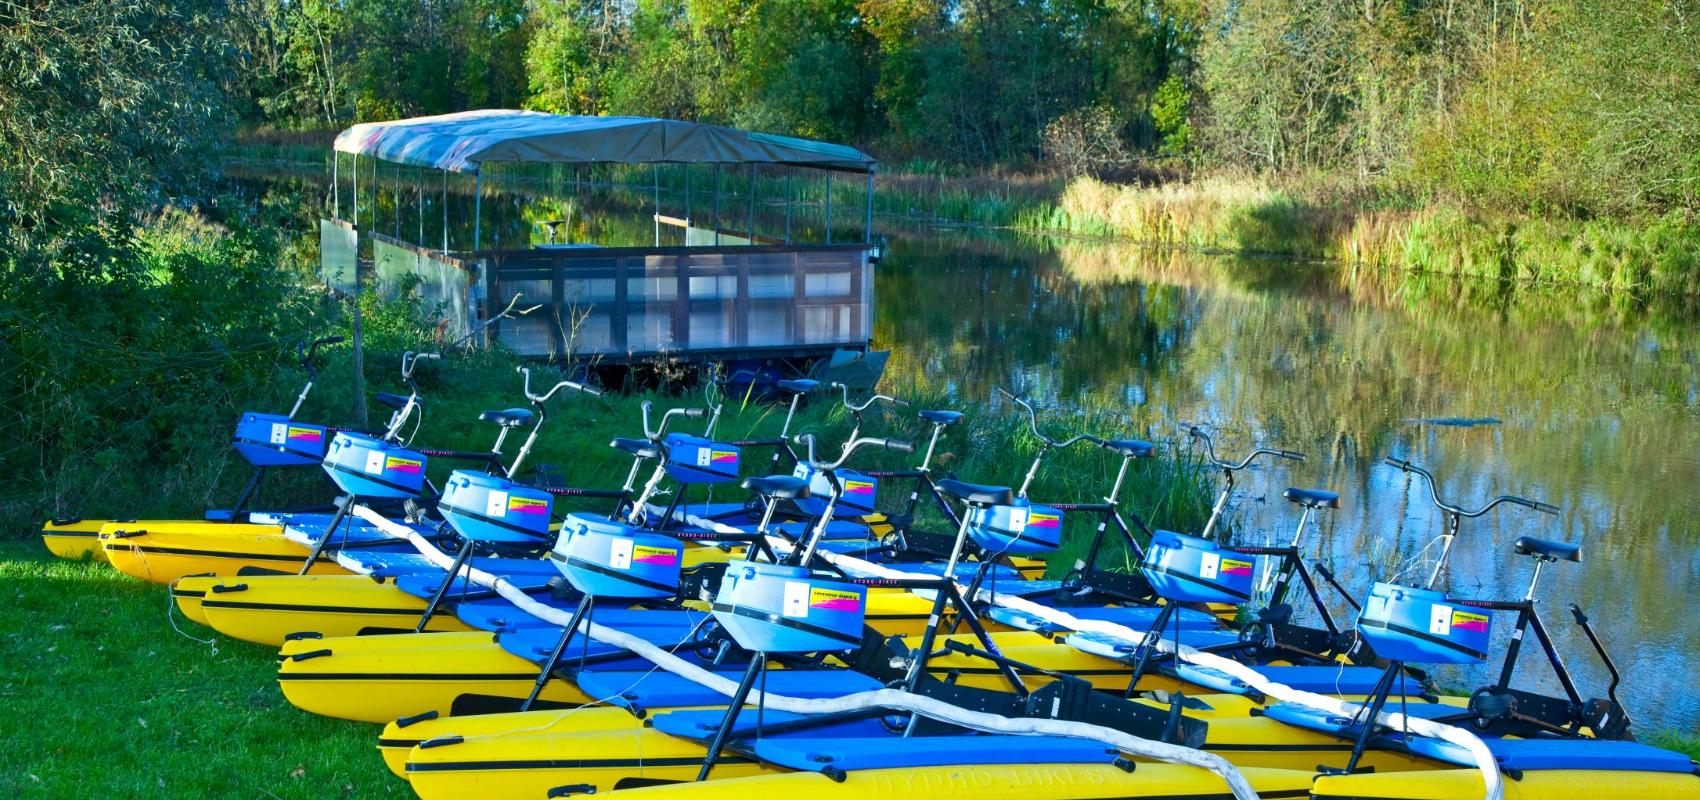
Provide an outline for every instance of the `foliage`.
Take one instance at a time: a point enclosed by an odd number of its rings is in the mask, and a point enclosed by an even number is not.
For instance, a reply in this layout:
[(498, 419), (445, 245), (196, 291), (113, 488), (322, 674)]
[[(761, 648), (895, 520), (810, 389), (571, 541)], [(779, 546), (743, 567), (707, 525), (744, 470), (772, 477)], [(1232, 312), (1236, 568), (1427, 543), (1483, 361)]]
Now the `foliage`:
[(1059, 116), (1044, 128), (1044, 157), (1070, 176), (1098, 174), (1126, 163), (1129, 157), (1118, 133), (1119, 126), (1111, 109), (1106, 106), (1099, 105), (1070, 112)]

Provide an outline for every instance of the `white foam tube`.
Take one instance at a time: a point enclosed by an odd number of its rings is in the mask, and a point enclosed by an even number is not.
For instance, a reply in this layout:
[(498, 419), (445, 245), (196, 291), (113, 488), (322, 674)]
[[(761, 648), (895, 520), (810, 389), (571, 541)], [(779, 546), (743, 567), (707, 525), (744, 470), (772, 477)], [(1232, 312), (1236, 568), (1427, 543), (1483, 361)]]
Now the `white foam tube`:
[[(1237, 800), (1259, 800), (1256, 792), (1233, 765), (1219, 756), (1190, 748), (1137, 737), (1108, 727), (1052, 719), (1014, 718), (967, 710), (938, 700), (895, 689), (879, 689), (827, 699), (801, 699), (752, 690), (749, 700), (780, 711), (803, 714), (829, 714), (880, 708), (911, 712), (936, 720), (983, 732), (1022, 735), (1049, 735), (1097, 741), (1130, 755), (1206, 769), (1222, 777)], [(625, 649), (670, 672), (729, 697), (739, 688), (737, 683), (685, 660), (645, 640), (586, 620), (580, 624), (579, 630), (597, 641)], [(460, 574), (475, 583), (495, 591), (522, 610), (542, 620), (562, 627), (571, 621), (571, 613), (545, 605), (502, 578), (463, 564)], [(430, 561), (447, 570), (454, 560), (414, 531), (388, 520), (361, 505), (352, 511), (390, 536), (408, 541)]]
[[(1268, 697), (1317, 709), (1336, 715), (1355, 718), (1363, 713), (1364, 706), (1334, 697), (1298, 690), (1272, 680), (1241, 663), (1180, 644), (1177, 655), (1181, 660), (1225, 673)], [(1384, 710), (1377, 715), (1377, 721), (1389, 727), (1447, 741), (1469, 751), (1484, 779), (1484, 800), (1502, 800), (1503, 786), (1496, 760), (1481, 738), (1463, 728)], [(1061, 628), (1113, 637), (1136, 644), (1146, 639), (1146, 633), (1104, 620), (1079, 619), (1061, 610), (1010, 595), (998, 594), (982, 589), (977, 599), (1035, 616)], [(821, 553), (822, 557), (849, 574), (890, 579), (934, 577), (896, 570), (849, 556)], [(1164, 639), (1157, 644), (1162, 653), (1177, 653), (1177, 643)], [(788, 543), (772, 539), (776, 551), (789, 547)]]

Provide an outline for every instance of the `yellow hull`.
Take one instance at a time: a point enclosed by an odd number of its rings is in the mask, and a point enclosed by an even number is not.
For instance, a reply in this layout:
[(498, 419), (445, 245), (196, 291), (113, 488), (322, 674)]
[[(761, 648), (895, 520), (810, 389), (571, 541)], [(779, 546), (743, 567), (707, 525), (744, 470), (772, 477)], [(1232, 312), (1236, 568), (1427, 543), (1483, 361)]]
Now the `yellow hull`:
[[(639, 786), (652, 781), (693, 781), (707, 749), (694, 741), (673, 737), (636, 724), (619, 731), (577, 734), (531, 733), (488, 738), (469, 738), (459, 743), (411, 749), (405, 772), (414, 792), (423, 800), (482, 797), (547, 797), (550, 789), (565, 785), (593, 786), (596, 793)], [(730, 753), (714, 768), (712, 785), (726, 780), (759, 775), (783, 775), (782, 770)], [(502, 762), (502, 769), (486, 768), (494, 762)], [(807, 776), (828, 783), (817, 774)]]
[[(326, 638), (412, 631), (427, 602), (395, 588), (391, 582), (347, 574), (315, 576), (259, 576), (220, 578), (187, 578), (177, 583), (174, 593), (186, 616), (199, 618), (222, 633), (246, 641), (279, 646), (291, 632), (312, 631)], [(906, 592), (876, 590), (870, 595), (869, 622), (891, 636), (919, 633), (925, 626), (931, 604)], [(433, 615), (428, 631), (469, 630), (449, 612)], [(686, 566), (713, 560), (719, 551), (714, 548), (687, 548)]]
[[(309, 554), (300, 545), (285, 538), (278, 526), (216, 523), (205, 523), (195, 526), (175, 523), (169, 526), (140, 527), (135, 523), (110, 523), (101, 530), (99, 538), (108, 560), (121, 572), (142, 580), (166, 584), (189, 575), (292, 574), (299, 571)], [(331, 560), (321, 560), (313, 565), (312, 574), (349, 574)]]
[[(707, 783), (693, 783), (706, 750), (701, 744), (660, 733), (630, 718), (620, 720), (610, 711), (596, 716), (611, 726), (604, 731), (574, 731), (574, 713), (530, 714), (540, 727), (494, 736), (467, 735), (411, 749), (404, 769), (413, 789), (424, 800), (445, 800), (477, 796), (542, 797), (552, 788), (572, 784), (596, 791), (635, 790), (647, 783), (680, 782), (675, 788), (641, 790), (669, 796), (744, 798), (824, 795), (865, 800), (868, 796), (1059, 798), (1222, 798), (1228, 795), (1220, 778), (1203, 770), (1142, 762), (1132, 774), (1108, 765), (979, 766), (852, 771), (841, 784), (816, 774), (787, 772), (730, 754), (717, 763)], [(1246, 775), (1264, 798), (1307, 798), (1311, 779), (1309, 772), (1252, 770)]]
[(559, 734), (620, 731), (644, 727), (647, 723), (623, 708), (602, 706), (560, 710), (547, 710), (436, 718), (408, 721), (392, 721), (386, 725), (378, 740), (378, 748), (389, 770), (399, 777), (407, 778), (405, 767), (412, 749), (421, 742), (439, 737), (456, 736), (468, 739), (526, 732)]
[[(356, 575), (292, 575), (202, 579), (192, 578), (179, 582), (178, 587), (195, 580), (188, 589), (202, 588), (206, 593), (198, 602), (206, 624), (229, 637), (279, 647), (290, 634), (309, 630), (327, 638), (413, 631), (428, 602), (395, 588), (392, 581)], [(426, 631), (465, 631), (472, 630), (456, 618), (450, 608), (430, 618)]]
[(190, 575), (172, 582), (169, 589), (179, 612), (186, 618), (205, 627), (208, 623), (201, 604), (208, 589), (224, 579), (217, 576), (205, 575)]
[(43, 543), (50, 553), (57, 557), (70, 560), (90, 559), (101, 562), (107, 561), (98, 540), (98, 534), (106, 520), (78, 520), (61, 524), (49, 521), (43, 525), (41, 532)]
[[(403, 717), (434, 711), (444, 717), (511, 709), (529, 694), (540, 668), (529, 660), (507, 653), (486, 632), (412, 634), (296, 640), (283, 643), (278, 680), (286, 698), (299, 708), (319, 715), (382, 724)], [(542, 699), (565, 703), (581, 703), (590, 700), (560, 680), (551, 680)], [(1044, 645), (1044, 637), (1031, 633), (999, 634), (1000, 640), (1020, 646)]]
[[(300, 709), (325, 716), (381, 724), (409, 715), (433, 711), (447, 717), (458, 707), (465, 713), (487, 701), (510, 707), (528, 695), (540, 669), (530, 661), (504, 652), (489, 633), (477, 631), (462, 633), (436, 633), (291, 641), (284, 648), (278, 679), (285, 698)], [(558, 679), (548, 682), (539, 700), (551, 703), (578, 704), (591, 700), (574, 686)]]
[[(1690, 774), (1671, 773), (1552, 770), (1524, 772), (1520, 780), (1504, 780), (1504, 800), (1623, 800), (1629, 798), (1657, 798), (1661, 800), (1700, 800), (1700, 777)], [(1484, 793), (1481, 774), (1473, 769), (1432, 769), (1422, 774), (1362, 774), (1317, 778), (1313, 797), (1319, 800), (1449, 800), (1479, 797)]]

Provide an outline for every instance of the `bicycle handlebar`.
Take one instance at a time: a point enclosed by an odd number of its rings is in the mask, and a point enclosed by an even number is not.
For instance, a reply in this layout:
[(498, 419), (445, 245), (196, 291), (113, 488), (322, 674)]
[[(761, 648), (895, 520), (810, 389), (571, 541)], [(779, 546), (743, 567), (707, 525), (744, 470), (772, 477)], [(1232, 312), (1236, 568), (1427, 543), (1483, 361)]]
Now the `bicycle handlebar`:
[(530, 384), (531, 372), (528, 367), (520, 366), (515, 369), (524, 376), (524, 393), (528, 400), (537, 405), (543, 405), (560, 390), (565, 388), (595, 396), (601, 396), (600, 391), (576, 382), (564, 380), (557, 383), (546, 393), (539, 395), (532, 392)]
[(829, 389), (834, 388), (841, 390), (842, 400), (844, 407), (853, 412), (862, 412), (878, 401), (885, 401), (901, 407), (911, 406), (908, 402), (891, 396), (877, 393), (871, 396), (858, 405), (851, 402), (849, 398), (849, 387), (839, 382), (829, 383)]
[(650, 442), (659, 442), (664, 435), (673, 417), (678, 416), (684, 416), (694, 418), (702, 418), (706, 412), (700, 408), (678, 408), (670, 409), (663, 414), (660, 425), (658, 429), (652, 429), (650, 421), (653, 405), (652, 401), (645, 401), (642, 405), (642, 419), (645, 436)]
[(1435, 506), (1450, 514), (1465, 518), (1477, 518), (1498, 506), (1507, 503), (1523, 506), (1542, 513), (1557, 516), (1562, 510), (1556, 505), (1517, 496), (1503, 495), (1497, 497), (1478, 509), (1469, 511), (1442, 500), (1438, 493), (1438, 487), (1433, 475), (1427, 470), (1409, 461), (1388, 456), (1383, 459), (1384, 464), (1397, 468), (1409, 474), (1418, 475), (1425, 479), (1430, 491), (1431, 499)]
[(319, 347), (342, 343), (345, 338), (341, 336), (326, 336), (307, 342), (297, 342), (297, 355), (301, 366), (311, 369), (313, 360)]
[(913, 453), (915, 449), (913, 444), (905, 441), (871, 437), (857, 438), (845, 444), (838, 459), (832, 462), (823, 462), (818, 460), (816, 454), (816, 437), (812, 434), (800, 434), (794, 438), (794, 442), (806, 446), (807, 456), (802, 460), (812, 468), (821, 471), (832, 471), (841, 467), (858, 448), (867, 445), (878, 446), (892, 451), (904, 453)]
[(402, 357), (401, 373), (404, 380), (410, 381), (419, 360), (424, 359), (441, 360), (441, 353), (416, 353), (408, 350)]
[(1034, 436), (1049, 447), (1059, 449), (1066, 448), (1081, 441), (1088, 441), (1099, 446), (1104, 446), (1104, 440), (1090, 434), (1077, 434), (1065, 440), (1055, 440), (1042, 433), (1038, 428), (1035, 410), (1028, 401), (1006, 390), (1000, 386), (996, 390), (1026, 411), (1029, 418), (1030, 429)]
[(1206, 459), (1216, 467), (1230, 471), (1244, 470), (1258, 455), (1270, 455), (1287, 460), (1302, 462), (1306, 460), (1306, 456), (1300, 452), (1274, 448), (1256, 448), (1237, 463), (1223, 460), (1215, 455), (1213, 440), (1200, 426), (1188, 423), (1180, 423), (1188, 435), (1203, 442), (1206, 450)]

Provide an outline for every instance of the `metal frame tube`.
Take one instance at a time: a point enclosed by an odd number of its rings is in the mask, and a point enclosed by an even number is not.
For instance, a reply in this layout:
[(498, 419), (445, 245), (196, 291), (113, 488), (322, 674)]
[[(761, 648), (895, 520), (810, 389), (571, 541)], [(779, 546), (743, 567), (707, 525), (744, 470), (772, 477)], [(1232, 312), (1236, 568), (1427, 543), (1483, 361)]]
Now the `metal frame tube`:
[(333, 220), (340, 220), (340, 181), (339, 177), (340, 157), (340, 153), (333, 149)]
[(751, 245), (755, 245), (754, 236), (756, 205), (756, 174), (755, 165), (752, 161), (748, 166), (749, 189), (748, 206), (748, 224), (747, 237)]
[(871, 234), (874, 203), (874, 176), (872, 172), (869, 172), (867, 178), (867, 188), (864, 244), (872, 244)]
[(654, 210), (652, 215), (653, 227), (653, 243), (655, 247), (659, 247), (660, 229), (659, 215), (660, 201), (659, 172), (659, 164), (652, 164), (652, 186)]
[(833, 173), (827, 170), (825, 177), (824, 219), (825, 227), (825, 244), (832, 244), (832, 200), (831, 196)]
[[(359, 174), (358, 161), (358, 153), (353, 155), (352, 174), (352, 217), (351, 224), (357, 229), (359, 225), (359, 206), (358, 183)], [(358, 251), (355, 256), (358, 260)]]
[(481, 168), (475, 171), (475, 221), (473, 245), (473, 252), (474, 258), (481, 245)]

